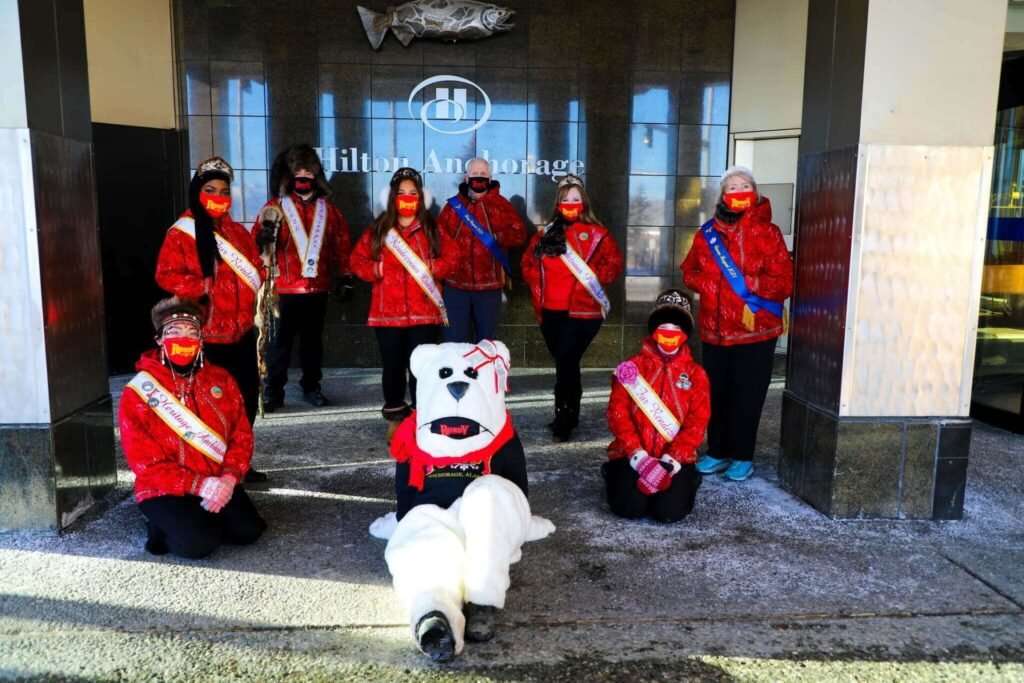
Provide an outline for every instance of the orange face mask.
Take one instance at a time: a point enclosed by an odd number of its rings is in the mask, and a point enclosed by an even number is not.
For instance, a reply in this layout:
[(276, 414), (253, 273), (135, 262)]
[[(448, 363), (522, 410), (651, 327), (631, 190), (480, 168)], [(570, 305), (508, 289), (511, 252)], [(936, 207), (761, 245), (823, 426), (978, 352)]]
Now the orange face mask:
[(414, 216), (417, 211), (419, 203), (419, 197), (398, 196), (395, 200), (395, 205), (398, 215), (405, 217)]
[(200, 340), (186, 337), (164, 337), (161, 342), (165, 353), (169, 360), (173, 363), (180, 366), (186, 366), (193, 362), (199, 352), (201, 345)]
[(558, 210), (565, 219), (569, 221), (574, 221), (578, 219), (582, 213), (583, 205), (581, 202), (576, 203), (560, 202), (558, 206)]
[(757, 202), (757, 192), (751, 191), (727, 193), (723, 196), (723, 200), (727, 208), (731, 211), (740, 212), (750, 208)]
[(654, 339), (660, 350), (667, 354), (671, 354), (678, 350), (687, 337), (682, 330), (678, 330), (664, 329), (660, 327), (655, 330), (653, 335)]
[(218, 218), (227, 213), (231, 205), (231, 197), (223, 197), (218, 195), (200, 192), (199, 198), (201, 204), (210, 216), (214, 218)]

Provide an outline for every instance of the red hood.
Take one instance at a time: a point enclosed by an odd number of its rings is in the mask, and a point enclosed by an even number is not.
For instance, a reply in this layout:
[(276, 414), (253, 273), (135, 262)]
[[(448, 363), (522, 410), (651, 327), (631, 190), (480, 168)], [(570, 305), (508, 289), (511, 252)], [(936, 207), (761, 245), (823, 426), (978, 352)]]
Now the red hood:
[(166, 370), (166, 366), (161, 363), (159, 349), (151, 349), (144, 352), (135, 365), (135, 369), (140, 372), (146, 371), (153, 375), (154, 371), (161, 372)]

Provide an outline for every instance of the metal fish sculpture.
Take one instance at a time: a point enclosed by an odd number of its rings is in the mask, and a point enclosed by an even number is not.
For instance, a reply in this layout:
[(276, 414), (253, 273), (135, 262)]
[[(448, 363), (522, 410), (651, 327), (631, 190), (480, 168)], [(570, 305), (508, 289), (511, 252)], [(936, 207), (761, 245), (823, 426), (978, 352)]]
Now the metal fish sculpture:
[(357, 8), (366, 33), (374, 50), (379, 49), (389, 28), (404, 46), (408, 46), (414, 37), (439, 39), (448, 41), (481, 39), (511, 29), (515, 25), (507, 23), (516, 12), (507, 8), (474, 0), (412, 0), (396, 7), (389, 7), (383, 12), (375, 12), (361, 6)]

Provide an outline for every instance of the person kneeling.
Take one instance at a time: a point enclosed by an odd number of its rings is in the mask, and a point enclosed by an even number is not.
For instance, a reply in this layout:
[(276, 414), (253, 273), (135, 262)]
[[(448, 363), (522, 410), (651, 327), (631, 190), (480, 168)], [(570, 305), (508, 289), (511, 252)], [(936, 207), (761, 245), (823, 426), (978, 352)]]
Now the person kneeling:
[(201, 330), (205, 316), (203, 308), (196, 302), (175, 297), (160, 301), (151, 311), (159, 349), (144, 352), (135, 367), (139, 372), (128, 384), (120, 401), (119, 422), (122, 444), (129, 467), (136, 474), (134, 497), (145, 519), (148, 533), (146, 549), (157, 556), (169, 552), (185, 558), (200, 558), (210, 555), (223, 543), (247, 545), (257, 540), (267, 527), (240, 483), (249, 469), (253, 450), (253, 436), (239, 387), (228, 371), (203, 361)]
[(648, 321), (649, 336), (643, 340), (641, 352), (618, 366), (612, 378), (612, 389), (607, 412), (608, 423), (615, 438), (608, 448), (609, 461), (603, 464), (601, 470), (606, 483), (609, 506), (616, 515), (631, 519), (647, 517), (660, 522), (677, 522), (691, 513), (702, 478), (695, 468), (696, 452), (703, 439), (710, 416), (710, 386), (704, 371), (693, 359), (685, 342), (693, 329), (691, 303), (684, 292), (670, 288), (659, 295)]
[(453, 343), (420, 345), (411, 354), (410, 367), (417, 380), (418, 409), (401, 423), (390, 446), (396, 461), (397, 512), (378, 519), (370, 527), (371, 535), (389, 540), (384, 554), (399, 602), (408, 615), (417, 644), (434, 662), (449, 662), (463, 649), (464, 640), (479, 642), (492, 639), (498, 611), (503, 609), (510, 582), (509, 567), (520, 559), (522, 543), (543, 538), (554, 531), (554, 524), (530, 513), (524, 450), (504, 404), (510, 356), (503, 343), (483, 340), (478, 344)]

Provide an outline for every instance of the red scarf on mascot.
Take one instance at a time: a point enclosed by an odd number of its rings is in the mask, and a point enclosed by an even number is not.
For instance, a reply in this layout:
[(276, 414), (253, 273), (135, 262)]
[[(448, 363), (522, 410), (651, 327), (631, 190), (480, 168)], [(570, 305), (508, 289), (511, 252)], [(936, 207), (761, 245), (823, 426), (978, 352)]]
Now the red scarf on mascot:
[(487, 446), (458, 457), (434, 456), (422, 450), (416, 442), (416, 431), (417, 427), (415, 411), (403, 421), (395, 433), (390, 448), (391, 454), (397, 462), (403, 463), (408, 461), (410, 465), (410, 473), (408, 485), (422, 491), (427, 473), (435, 467), (442, 467), (453, 464), (480, 462), (484, 463), (484, 474), (490, 474), (490, 461), (494, 454), (514, 436), (510, 415), (506, 409), (506, 420), (501, 430)]

